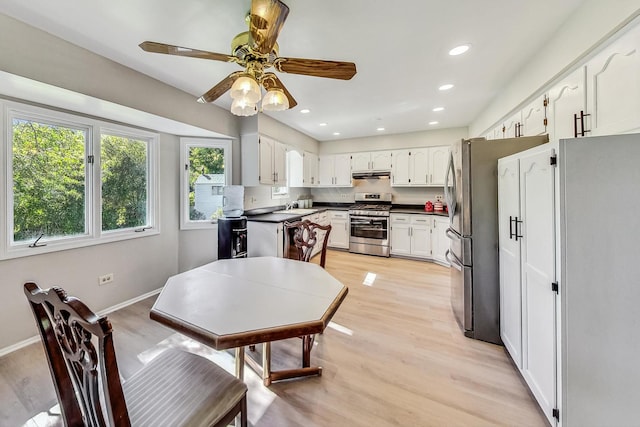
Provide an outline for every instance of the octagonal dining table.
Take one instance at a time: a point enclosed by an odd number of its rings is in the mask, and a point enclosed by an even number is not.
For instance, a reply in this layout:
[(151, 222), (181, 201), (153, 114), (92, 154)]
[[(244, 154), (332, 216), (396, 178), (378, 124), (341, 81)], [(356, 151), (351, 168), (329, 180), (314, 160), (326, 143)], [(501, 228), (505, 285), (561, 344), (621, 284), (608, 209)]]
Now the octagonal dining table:
[(321, 375), (322, 367), (310, 366), (308, 349), (301, 368), (271, 371), (270, 342), (295, 337), (312, 336), (323, 331), (348, 293), (348, 288), (317, 264), (276, 257), (256, 257), (219, 260), (171, 277), (167, 281), (151, 310), (150, 315), (152, 319), (217, 350), (235, 348), (236, 377), (243, 378), (245, 359), (244, 346), (263, 343), (262, 366), (248, 356), (246, 361), (261, 374), (265, 385), (269, 385), (273, 381), (309, 375)]

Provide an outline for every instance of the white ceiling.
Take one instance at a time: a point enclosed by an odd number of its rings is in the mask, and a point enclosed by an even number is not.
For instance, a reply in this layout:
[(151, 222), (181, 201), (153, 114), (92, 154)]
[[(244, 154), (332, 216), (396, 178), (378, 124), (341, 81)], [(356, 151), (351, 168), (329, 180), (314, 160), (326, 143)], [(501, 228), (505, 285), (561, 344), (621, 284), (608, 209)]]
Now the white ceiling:
[[(280, 56), (349, 61), (356, 63), (358, 72), (352, 80), (345, 81), (280, 73), (279, 77), (299, 103), (296, 108), (283, 112), (269, 113), (271, 117), (320, 141), (378, 135), (377, 127), (385, 127), (385, 134), (468, 126), (518, 70), (522, 68), (584, 0), (395, 0), (283, 0), (291, 10), (278, 39)], [(239, 70), (236, 64), (148, 53), (137, 47), (140, 42), (148, 40), (228, 54), (232, 37), (247, 29), (244, 18), (250, 8), (250, 0), (122, 0), (100, 1), (72, 0), (1, 0), (0, 12), (44, 30), (61, 38), (183, 90), (197, 98), (230, 73)], [(447, 55), (450, 48), (467, 42), (473, 46), (468, 53), (455, 57)], [(225, 94), (215, 103), (224, 108), (230, 107), (230, 98)], [(446, 82), (456, 86), (445, 93), (437, 89)], [(299, 113), (304, 107), (312, 111), (307, 114)], [(432, 112), (440, 105), (445, 111)]]

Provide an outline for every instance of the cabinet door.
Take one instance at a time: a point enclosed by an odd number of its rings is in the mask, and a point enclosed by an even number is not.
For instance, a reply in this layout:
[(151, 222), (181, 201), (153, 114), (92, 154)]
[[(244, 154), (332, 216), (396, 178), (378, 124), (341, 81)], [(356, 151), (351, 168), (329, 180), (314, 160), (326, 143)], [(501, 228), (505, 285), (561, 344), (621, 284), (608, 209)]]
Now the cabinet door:
[(335, 155), (320, 155), (319, 158), (318, 183), (319, 186), (329, 186), (334, 185)]
[(286, 165), (287, 159), (287, 149), (286, 145), (276, 142), (275, 141), (273, 152), (274, 152), (273, 159), (273, 169), (275, 176), (274, 185), (279, 186), (287, 186), (287, 169)]
[(275, 141), (265, 137), (260, 137), (259, 150), (260, 183), (272, 185), (274, 183), (275, 173), (273, 166), (273, 160), (275, 145)]
[[(426, 148), (422, 149), (410, 149), (409, 167), (408, 167), (411, 185), (420, 186), (420, 185), (425, 186), (428, 184), (429, 172), (429, 149)], [(397, 159), (394, 154), (394, 168), (396, 167)]]
[(361, 152), (359, 153), (352, 153), (352, 171), (368, 171), (371, 167), (371, 152)]
[[(548, 124), (547, 128), (550, 140), (555, 141), (564, 138), (572, 138), (575, 136), (574, 127), (574, 114), (580, 115), (581, 110), (587, 113), (585, 103), (585, 73), (584, 66), (580, 68), (568, 76), (549, 90), (549, 101), (547, 113)], [(578, 132), (581, 131), (579, 122), (578, 124)]]
[(506, 138), (512, 138), (520, 136), (519, 133), (519, 126), (522, 120), (521, 113), (522, 112), (518, 112), (512, 116), (505, 121), (504, 125), (505, 129), (504, 134)]
[(287, 160), (288, 164), (287, 177), (288, 187), (304, 187), (304, 162), (303, 153), (293, 149), (287, 150)]
[(515, 240), (514, 232), (519, 225), (516, 221), (520, 220), (519, 160), (515, 158), (507, 160), (498, 160), (498, 211), (499, 233), (500, 319), (500, 330), (501, 338), (517, 367), (522, 369), (522, 312), (521, 308), (522, 302), (520, 265), (521, 259), (520, 247), (522, 239)]
[(546, 134), (546, 105), (545, 107), (546, 99), (546, 95), (543, 95), (531, 103), (522, 110), (522, 123), (520, 131), (523, 136), (531, 136)]
[(318, 157), (316, 154), (308, 152), (304, 152), (304, 183), (305, 187), (310, 187), (317, 186), (318, 161)]
[(371, 162), (373, 170), (390, 170), (392, 166), (392, 151), (380, 151), (378, 152), (371, 152)]
[(345, 211), (332, 211), (330, 214), (330, 220), (332, 228), (329, 237), (329, 241), (328, 243), (330, 247), (342, 248), (347, 249), (349, 244), (348, 217), (348, 213)]
[(606, 135), (624, 133), (640, 130), (640, 27), (637, 27), (614, 42), (587, 64), (588, 107), (591, 114), (590, 119), (590, 135)]
[(413, 215), (411, 221), (411, 254), (414, 256), (424, 258), (431, 258), (431, 218), (426, 215)]
[(555, 174), (554, 166), (550, 165), (549, 159), (554, 150), (550, 149), (540, 153), (527, 155), (520, 158), (520, 212), (522, 220), (521, 228), (522, 242), (521, 264), (523, 303), (523, 354), (522, 373), (524, 378), (549, 421), (553, 425), (552, 409), (556, 407), (556, 364), (557, 360), (556, 337), (556, 294), (551, 288), (551, 283), (555, 281), (555, 206), (554, 202)]
[(498, 124), (493, 130), (493, 138), (491, 139), (500, 139), (505, 138), (505, 128), (503, 124)]
[(334, 174), (335, 178), (334, 183), (335, 185), (344, 186), (352, 186), (351, 161), (351, 154), (336, 154), (335, 157), (335, 163)]
[(394, 186), (406, 186), (410, 184), (410, 167), (411, 157), (410, 150), (394, 150), (393, 153), (393, 161), (391, 185)]
[(448, 159), (449, 147), (447, 146), (429, 147), (429, 184), (433, 186), (444, 186), (444, 184)]
[(247, 232), (250, 237), (247, 241), (248, 256), (252, 257), (267, 256), (283, 257), (283, 247), (284, 243), (282, 229), (283, 231), (283, 223), (272, 223), (247, 221)]
[(433, 222), (432, 235), (432, 255), (433, 259), (448, 265), (445, 255), (447, 250), (449, 250), (450, 242), (446, 234), (446, 232), (449, 226), (449, 222), (448, 218), (442, 218), (436, 217)]
[(410, 215), (395, 215), (390, 215), (391, 231), (391, 247), (390, 251), (392, 254), (403, 255), (411, 255)]

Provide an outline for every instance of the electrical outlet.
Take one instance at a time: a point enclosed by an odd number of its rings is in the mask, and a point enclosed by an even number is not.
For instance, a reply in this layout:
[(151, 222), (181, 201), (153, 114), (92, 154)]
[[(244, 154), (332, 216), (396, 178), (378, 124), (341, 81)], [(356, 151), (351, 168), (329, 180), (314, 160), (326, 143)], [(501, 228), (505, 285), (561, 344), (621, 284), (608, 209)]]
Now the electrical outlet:
[(436, 201), (441, 201), (439, 202), (443, 201), (443, 195), (436, 195)]
[(114, 278), (114, 274), (113, 273), (109, 273), (98, 277), (99, 283), (99, 285), (105, 285), (109, 283), (113, 282)]
[(346, 199), (347, 198), (347, 194), (342, 194), (340, 195), (342, 199)]

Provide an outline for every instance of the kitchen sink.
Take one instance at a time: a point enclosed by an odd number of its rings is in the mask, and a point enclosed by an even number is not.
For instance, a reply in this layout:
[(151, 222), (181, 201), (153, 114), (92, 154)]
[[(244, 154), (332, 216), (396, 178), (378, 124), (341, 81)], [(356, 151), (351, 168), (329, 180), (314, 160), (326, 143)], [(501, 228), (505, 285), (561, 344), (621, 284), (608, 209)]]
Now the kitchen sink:
[(301, 215), (305, 215), (314, 213), (318, 211), (318, 209), (316, 209), (294, 208), (296, 209), (294, 209), (275, 211), (271, 213), (280, 214), (284, 214)]

